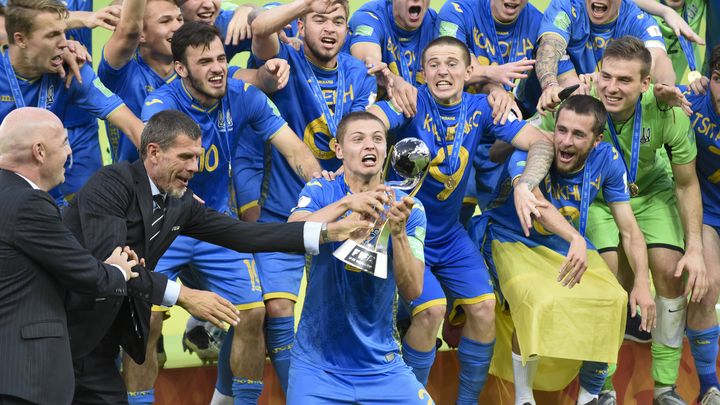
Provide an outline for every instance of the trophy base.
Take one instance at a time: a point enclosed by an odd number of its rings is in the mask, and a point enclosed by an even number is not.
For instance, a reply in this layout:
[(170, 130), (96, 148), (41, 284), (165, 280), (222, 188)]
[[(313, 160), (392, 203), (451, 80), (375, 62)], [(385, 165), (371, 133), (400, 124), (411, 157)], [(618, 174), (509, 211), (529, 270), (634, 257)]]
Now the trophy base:
[(332, 254), (341, 261), (351, 266), (360, 270), (371, 274), (382, 279), (387, 279), (387, 254), (385, 253), (376, 251), (368, 247), (351, 240), (347, 240), (338, 248)]

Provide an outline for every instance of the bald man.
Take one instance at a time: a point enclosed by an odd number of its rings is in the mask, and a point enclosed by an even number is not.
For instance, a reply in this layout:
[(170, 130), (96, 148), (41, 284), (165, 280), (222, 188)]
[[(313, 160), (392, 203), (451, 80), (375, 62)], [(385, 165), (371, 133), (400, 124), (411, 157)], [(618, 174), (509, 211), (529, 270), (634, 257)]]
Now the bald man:
[(137, 262), (128, 258), (128, 253), (117, 247), (103, 264), (82, 247), (72, 234), (62, 223), (58, 209), (47, 191), (64, 181), (64, 165), (71, 152), (62, 123), (52, 112), (38, 108), (20, 108), (8, 114), (0, 126), (0, 242), (0, 326), (0, 358), (3, 364), (0, 368), (0, 404), (69, 404), (72, 400), (74, 380), (64, 305), (67, 289), (100, 297), (122, 296), (126, 294), (127, 277), (137, 275), (130, 270)]

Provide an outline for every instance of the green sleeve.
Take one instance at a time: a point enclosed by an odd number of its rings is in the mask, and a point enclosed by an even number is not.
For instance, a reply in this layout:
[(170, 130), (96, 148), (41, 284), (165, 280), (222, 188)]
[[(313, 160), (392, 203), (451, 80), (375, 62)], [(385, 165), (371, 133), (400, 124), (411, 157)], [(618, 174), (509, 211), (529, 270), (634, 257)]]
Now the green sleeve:
[(672, 124), (666, 127), (663, 136), (663, 144), (670, 146), (672, 164), (680, 165), (689, 163), (696, 158), (697, 152), (695, 141), (695, 134), (688, 117), (678, 108), (673, 108), (672, 110), (665, 113), (670, 115), (666, 121)]

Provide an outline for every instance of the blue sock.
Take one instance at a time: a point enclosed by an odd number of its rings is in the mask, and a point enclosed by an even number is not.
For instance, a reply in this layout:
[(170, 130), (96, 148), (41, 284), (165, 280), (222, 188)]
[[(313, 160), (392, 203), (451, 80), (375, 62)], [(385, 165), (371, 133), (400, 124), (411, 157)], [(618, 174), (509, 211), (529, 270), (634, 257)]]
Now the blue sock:
[(599, 395), (607, 378), (608, 364), (606, 363), (587, 361), (583, 361), (579, 374), (579, 384), (589, 393), (593, 395)]
[(716, 366), (716, 360), (718, 356), (718, 337), (720, 333), (720, 328), (716, 326), (701, 331), (686, 329), (686, 334), (689, 340), (691, 349), (698, 375), (700, 384), (700, 394), (701, 398), (711, 386), (720, 389), (718, 381)]
[(226, 396), (233, 396), (232, 383), (233, 376), (230, 364), (230, 358), (234, 332), (234, 328), (231, 326), (222, 344), (218, 355), (217, 368), (217, 374), (216, 387), (217, 391)]
[(294, 337), (294, 316), (289, 317), (269, 318), (266, 321), (267, 347), (271, 361), (277, 374), (283, 390), (286, 394), (288, 383), (288, 374), (290, 362), (290, 349), (292, 348)]
[(130, 405), (150, 405), (154, 403), (154, 388), (149, 390), (133, 392), (128, 392), (128, 401)]
[(251, 380), (243, 378), (233, 377), (232, 382), (232, 392), (234, 399), (234, 405), (256, 405), (263, 389), (263, 382), (261, 381)]
[(480, 394), (486, 381), (494, 346), (494, 340), (489, 343), (484, 343), (462, 336), (460, 342), (458, 349), (458, 356), (461, 365), (460, 374), (460, 384), (459, 382), (457, 405), (476, 405)]
[(436, 348), (434, 346), (429, 352), (422, 352), (412, 348), (405, 342), (402, 343), (402, 353), (403, 359), (407, 365), (411, 368), (417, 379), (423, 386), (427, 385), (428, 380), (431, 368), (434, 362), (436, 352)]

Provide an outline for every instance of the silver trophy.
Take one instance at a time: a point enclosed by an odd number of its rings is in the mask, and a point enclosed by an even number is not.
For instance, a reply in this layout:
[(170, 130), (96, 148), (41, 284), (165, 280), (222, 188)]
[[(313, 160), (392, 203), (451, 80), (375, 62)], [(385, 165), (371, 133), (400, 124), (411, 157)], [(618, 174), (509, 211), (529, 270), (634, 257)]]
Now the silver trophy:
[[(387, 278), (387, 256), (389, 237), (389, 228), (386, 227), (388, 220), (386, 213), (390, 209), (390, 205), (385, 205), (385, 210), (376, 221), (373, 229), (366, 239), (358, 241), (349, 239), (333, 252), (333, 256), (350, 266), (383, 279)], [(387, 175), (389, 163), (403, 180), (385, 182), (388, 186), (401, 190), (411, 190), (408, 195), (412, 197), (418, 192), (429, 169), (430, 159), (430, 150), (422, 140), (415, 138), (404, 138), (391, 147), (382, 173), (383, 179)]]

